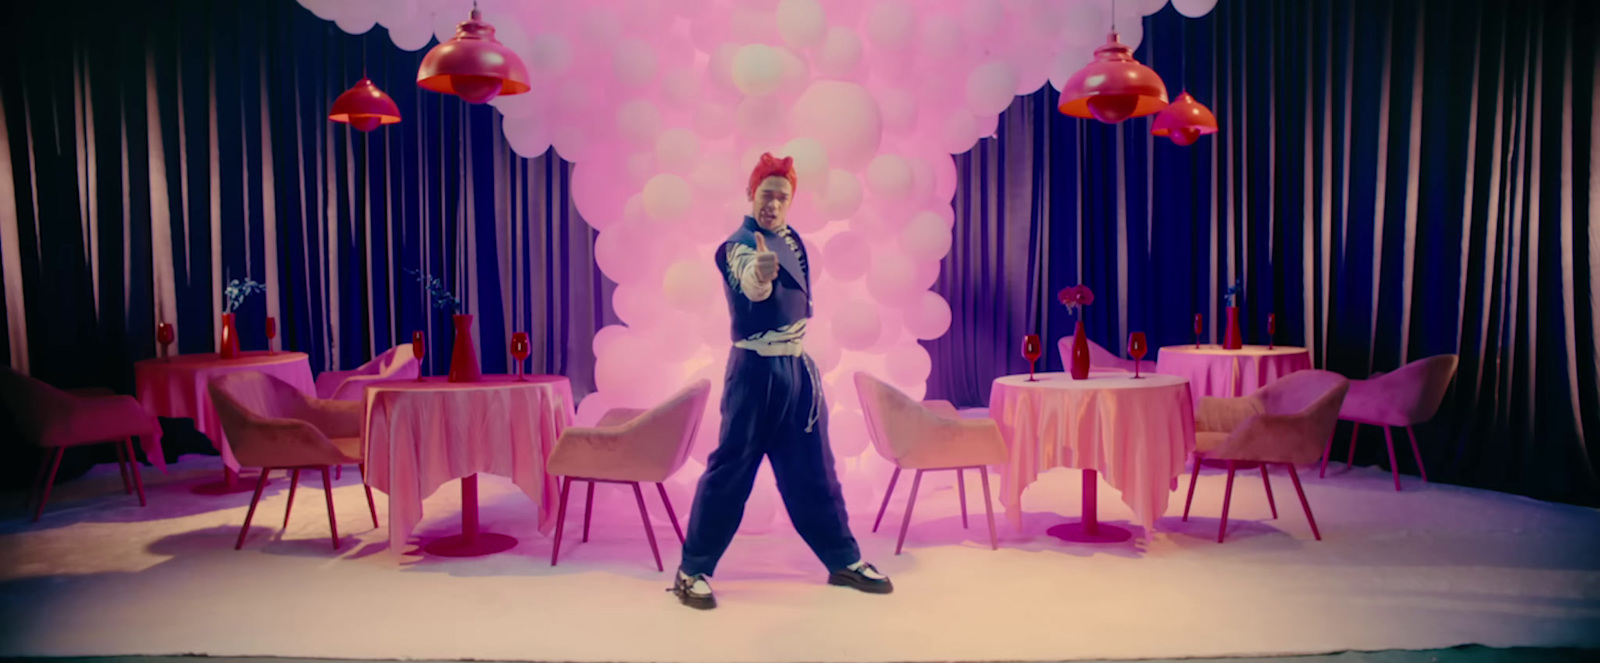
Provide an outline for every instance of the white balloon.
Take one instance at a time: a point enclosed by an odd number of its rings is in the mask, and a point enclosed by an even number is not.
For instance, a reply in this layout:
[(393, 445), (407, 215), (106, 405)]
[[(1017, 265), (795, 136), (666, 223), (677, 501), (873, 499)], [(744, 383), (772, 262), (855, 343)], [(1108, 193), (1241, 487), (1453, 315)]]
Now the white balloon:
[(635, 99), (625, 103), (616, 113), (616, 125), (619, 135), (637, 147), (644, 148), (653, 147), (657, 137), (662, 129), (662, 120), (660, 112), (652, 101), (644, 99)]
[(910, 384), (923, 382), (930, 376), (932, 367), (931, 358), (925, 347), (915, 343), (907, 343), (896, 348), (889, 353), (885, 360), (890, 381), (896, 384)]
[(764, 44), (750, 44), (737, 49), (732, 62), (731, 75), (735, 86), (744, 94), (755, 96), (770, 94), (778, 89), (784, 73), (783, 60), (778, 49)]
[(912, 167), (906, 159), (897, 155), (880, 155), (872, 161), (867, 172), (867, 184), (874, 194), (888, 200), (897, 200), (905, 197), (911, 192), (914, 176)]
[(572, 61), (572, 50), (570, 42), (562, 35), (551, 33), (542, 33), (531, 37), (525, 62), (532, 73), (547, 76), (558, 76), (565, 73), (570, 68)]
[(896, 133), (908, 133), (916, 130), (918, 118), (918, 110), (916, 97), (912, 91), (903, 87), (887, 87), (878, 89), (875, 93), (878, 99), (881, 111), (884, 131)]
[(649, 82), (655, 77), (657, 69), (657, 61), (655, 53), (648, 44), (635, 40), (627, 40), (617, 44), (612, 53), (612, 67), (613, 73), (621, 84), (627, 88), (641, 87)]
[(967, 34), (973, 37), (981, 39), (994, 35), (1006, 23), (1006, 10), (1001, 0), (966, 0), (961, 12), (962, 26)]
[(551, 137), (548, 121), (542, 118), (506, 118), (502, 124), (502, 132), (515, 152), (522, 157), (532, 159), (542, 157), (551, 148)]
[(866, 283), (869, 292), (876, 301), (886, 306), (897, 306), (903, 304), (916, 290), (917, 271), (915, 266), (907, 256), (897, 252), (886, 251), (875, 253), (866, 277)]
[(672, 128), (661, 133), (657, 138), (655, 147), (656, 163), (664, 171), (681, 175), (688, 175), (693, 171), (700, 156), (701, 146), (699, 138), (694, 132), (683, 128)]
[(822, 44), (815, 55), (815, 63), (818, 70), (824, 77), (843, 80), (853, 79), (859, 72), (863, 55), (863, 45), (858, 35), (851, 29), (835, 26), (830, 27)]
[(951, 230), (939, 215), (925, 211), (915, 214), (909, 223), (900, 231), (900, 246), (907, 256), (919, 261), (940, 261), (948, 252), (952, 244)]
[(1138, 8), (1141, 15), (1145, 16), (1149, 16), (1157, 13), (1166, 6), (1168, 0), (1137, 0), (1131, 4)]
[(357, 16), (346, 15), (339, 18), (336, 22), (337, 26), (346, 33), (354, 35), (364, 34), (376, 26), (377, 20), (375, 14), (362, 13), (364, 14)]
[(672, 174), (660, 174), (650, 179), (643, 190), (643, 203), (645, 212), (651, 219), (660, 222), (681, 220), (693, 205), (693, 192), (688, 182), (680, 176)]
[(915, 33), (917, 15), (910, 3), (899, 0), (881, 0), (869, 8), (863, 24), (865, 32), (875, 48), (887, 51), (899, 51), (909, 46)]
[(903, 313), (903, 322), (907, 330), (918, 340), (931, 340), (942, 336), (948, 331), (952, 318), (951, 310), (947, 301), (937, 293), (926, 291), (912, 298)]
[(865, 88), (855, 83), (823, 80), (814, 82), (794, 103), (789, 120), (789, 129), (793, 135), (816, 137), (823, 145), (834, 167), (855, 170), (864, 166), (878, 149), (882, 133), (881, 115), (876, 100)]
[(1064, 41), (1068, 46), (1091, 47), (1090, 50), (1104, 41), (1106, 34), (1108, 12), (1093, 0), (1071, 0), (1063, 9)]
[(851, 299), (838, 304), (833, 317), (833, 327), (834, 337), (842, 348), (849, 350), (865, 350), (877, 342), (881, 331), (881, 321), (877, 305), (857, 299)]
[(1211, 12), (1215, 6), (1218, 0), (1172, 0), (1173, 7), (1182, 15), (1189, 18), (1200, 18)]
[(1016, 68), (1006, 61), (992, 60), (976, 67), (968, 77), (966, 85), (966, 98), (968, 108), (974, 113), (980, 115), (994, 114), (1004, 111), (1011, 103), (1018, 85)]
[(429, 45), (434, 38), (433, 31), (426, 20), (410, 20), (404, 22), (388, 25), (387, 29), (391, 39), (395, 46), (406, 51), (417, 51)]
[(685, 109), (695, 109), (700, 101), (701, 93), (701, 79), (694, 70), (687, 68), (674, 68), (663, 73), (661, 85), (662, 99), (673, 107)]
[(776, 17), (777, 27), (780, 35), (787, 44), (796, 48), (809, 48), (819, 45), (826, 36), (828, 28), (825, 10), (819, 0), (783, 0), (777, 5)]
[(812, 186), (826, 186), (829, 182), (827, 178), (830, 172), (827, 152), (818, 139), (807, 137), (801, 137), (790, 141), (773, 155), (780, 157), (794, 157), (794, 165), (799, 182), (803, 184), (810, 182)]
[(831, 221), (845, 219), (856, 213), (862, 204), (863, 192), (859, 178), (852, 172), (838, 169), (830, 169), (827, 189), (820, 208), (824, 216)]
[(738, 104), (736, 125), (741, 139), (757, 142), (775, 141), (781, 134), (787, 120), (785, 107), (781, 100), (773, 96), (753, 96), (745, 99)]
[(736, 128), (736, 114), (734, 110), (714, 101), (707, 100), (696, 108), (693, 120), (694, 129), (698, 135), (707, 140), (717, 140), (730, 136)]

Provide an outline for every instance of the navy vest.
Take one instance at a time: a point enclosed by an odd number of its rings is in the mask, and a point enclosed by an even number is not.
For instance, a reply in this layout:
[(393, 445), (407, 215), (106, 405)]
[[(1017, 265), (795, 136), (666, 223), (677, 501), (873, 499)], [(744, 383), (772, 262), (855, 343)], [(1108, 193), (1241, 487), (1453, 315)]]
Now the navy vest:
[[(723, 279), (724, 288), (729, 307), (733, 340), (738, 341), (792, 324), (812, 315), (808, 273), (784, 239), (761, 228), (754, 218), (746, 216), (740, 229), (736, 231), (717, 249), (715, 260)], [(736, 274), (730, 279), (727, 260), (729, 247), (737, 243), (754, 249), (756, 233), (764, 235), (768, 249), (777, 255), (780, 268), (778, 277), (773, 283), (773, 292), (768, 298), (758, 302), (751, 301), (743, 293)], [(798, 233), (789, 228), (802, 254), (806, 252)]]

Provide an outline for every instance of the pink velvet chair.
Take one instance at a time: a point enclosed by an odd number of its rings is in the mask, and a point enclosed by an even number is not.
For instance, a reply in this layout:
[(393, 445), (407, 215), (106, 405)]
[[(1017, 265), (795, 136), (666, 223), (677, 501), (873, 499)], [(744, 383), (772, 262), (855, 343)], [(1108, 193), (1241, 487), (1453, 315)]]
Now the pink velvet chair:
[(395, 380), (414, 379), (419, 375), (420, 367), (409, 342), (392, 348), (354, 370), (344, 371), (325, 371), (317, 376), (315, 384), (317, 396), (323, 399), (363, 402), (365, 386), (372, 383)]
[[(1300, 483), (1295, 465), (1315, 462), (1318, 456), (1317, 447), (1332, 433), (1350, 382), (1338, 374), (1325, 371), (1310, 370), (1297, 372), (1268, 384), (1250, 395), (1237, 398), (1203, 398), (1196, 414), (1196, 443), (1195, 460), (1183, 517), (1187, 521), (1202, 460), (1207, 458), (1227, 461), (1228, 474), (1217, 540), (1220, 544), (1225, 538), (1234, 474), (1240, 465), (1260, 465), (1271, 505), (1271, 491), (1266, 466), (1270, 464), (1286, 464), (1315, 538), (1320, 541), (1320, 534)], [(1277, 512), (1273, 503), (1273, 518)]]
[(877, 532), (902, 469), (916, 470), (895, 553), (901, 553), (923, 473), (931, 471), (953, 470), (958, 473), (958, 491), (961, 495), (963, 526), (966, 526), (965, 492), (962, 470), (978, 469), (982, 481), (992, 549), (997, 549), (997, 545), (987, 467), (1007, 462), (1007, 451), (997, 423), (990, 419), (961, 419), (952, 404), (942, 401), (917, 402), (888, 384), (867, 373), (857, 372), (854, 377), (868, 427), (869, 437), (878, 453), (896, 466), (872, 531)]
[[(1349, 392), (1340, 411), (1339, 420), (1352, 422), (1352, 433), (1347, 461), (1347, 469), (1353, 464), (1359, 429), (1362, 424), (1381, 426), (1385, 434), (1390, 465), (1396, 491), (1401, 488), (1392, 432), (1393, 427), (1405, 427), (1422, 482), (1427, 482), (1427, 475), (1412, 426), (1427, 422), (1435, 416), (1454, 377), (1458, 364), (1457, 355), (1439, 355), (1409, 363), (1390, 374), (1379, 373), (1366, 380), (1351, 380)], [(1328, 458), (1331, 454), (1333, 440), (1331, 431), (1324, 452), (1319, 476), (1325, 477)]]
[(38, 500), (32, 519), (36, 523), (41, 517), (66, 448), (103, 443), (113, 444), (118, 454), (119, 466), (126, 493), (137, 493), (141, 507), (147, 504), (131, 439), (137, 436), (160, 436), (159, 420), (130, 396), (105, 394), (81, 395), (65, 392), (7, 367), (0, 367), (0, 393), (13, 416), (25, 441), (46, 451), (28, 501)]
[[(241, 549), (269, 474), (274, 469), (290, 470), (292, 478), (284, 522), (287, 527), (300, 470), (320, 470), (323, 479), (333, 547), (337, 551), (339, 544), (329, 472), (329, 467), (355, 463), (364, 475), (361, 436), (363, 406), (359, 403), (311, 398), (280, 379), (257, 372), (236, 372), (213, 379), (207, 387), (233, 453), (241, 466), (261, 468), (261, 474), (235, 548)], [(374, 527), (379, 526), (370, 488), (363, 483)]]
[[(1135, 369), (1135, 362), (1130, 359), (1124, 359), (1091, 340), (1087, 341), (1090, 354), (1090, 363), (1092, 367), (1119, 369), (1131, 372)], [(1058, 351), (1065, 371), (1069, 370), (1072, 347), (1075, 341), (1075, 335), (1068, 335), (1058, 340)], [(1152, 362), (1149, 366), (1153, 366), (1154, 355), (1150, 355), (1146, 360)]]
[(711, 386), (708, 380), (698, 380), (651, 410), (615, 409), (607, 411), (593, 427), (571, 427), (564, 430), (548, 460), (547, 473), (562, 478), (557, 524), (550, 565), (557, 565), (570, 487), (574, 480), (588, 483), (583, 535), (583, 541), (588, 541), (595, 483), (628, 484), (633, 489), (658, 571), (664, 571), (640, 485), (643, 481), (655, 483), (681, 545), (684, 537), (663, 483), (681, 468), (688, 458), (706, 408)]

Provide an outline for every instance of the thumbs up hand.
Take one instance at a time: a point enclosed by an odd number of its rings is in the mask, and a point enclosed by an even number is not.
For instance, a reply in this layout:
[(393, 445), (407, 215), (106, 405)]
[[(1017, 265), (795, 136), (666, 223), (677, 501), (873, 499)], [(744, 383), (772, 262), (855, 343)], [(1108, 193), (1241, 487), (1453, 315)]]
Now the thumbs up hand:
[(777, 255), (768, 249), (764, 235), (757, 233), (755, 237), (756, 246), (755, 251), (754, 267), (756, 276), (762, 283), (769, 283), (777, 279), (778, 269)]

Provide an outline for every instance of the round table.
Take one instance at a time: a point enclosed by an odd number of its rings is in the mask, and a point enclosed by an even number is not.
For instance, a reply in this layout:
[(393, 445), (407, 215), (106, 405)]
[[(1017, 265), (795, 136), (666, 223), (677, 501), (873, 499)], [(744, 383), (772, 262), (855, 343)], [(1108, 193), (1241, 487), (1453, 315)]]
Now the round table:
[(1228, 350), (1216, 345), (1176, 345), (1161, 348), (1157, 362), (1156, 373), (1185, 377), (1189, 380), (1196, 407), (1201, 397), (1237, 397), (1247, 395), (1279, 378), (1295, 372), (1311, 369), (1311, 358), (1306, 348), (1286, 346), (1275, 347), (1247, 345), (1237, 350)]
[(422, 516), (422, 501), (449, 480), (462, 479), (462, 533), (433, 541), (423, 547), (430, 554), (455, 557), (487, 555), (509, 549), (517, 543), (513, 537), (478, 530), (477, 473), (485, 472), (508, 477), (538, 506), (539, 531), (549, 534), (559, 498), (557, 483), (546, 475), (545, 463), (562, 431), (574, 421), (575, 409), (569, 380), (563, 376), (535, 375), (521, 379), (500, 375), (485, 375), (479, 382), (453, 383), (442, 377), (374, 383), (366, 387), (363, 438), (367, 482), (389, 496), (389, 531), (391, 550), (399, 553)]
[(1001, 501), (1014, 527), (1021, 528), (1021, 493), (1041, 473), (1056, 466), (1083, 469), (1083, 514), (1080, 522), (1052, 527), (1049, 534), (1074, 542), (1118, 542), (1132, 537), (1128, 530), (1099, 523), (1097, 513), (1097, 480), (1102, 474), (1148, 531), (1153, 531), (1155, 520), (1165, 512), (1169, 495), (1183, 471), (1185, 458), (1194, 449), (1194, 410), (1187, 379), (1150, 373), (1138, 378), (1123, 370), (1092, 370), (1089, 379), (1075, 380), (1065, 373), (1041, 373), (1034, 382), (1025, 375), (1004, 376), (993, 381), (989, 415), (998, 422), (1008, 448), (1008, 464), (1002, 476)]
[(251, 487), (237, 482), (239, 466), (227, 442), (221, 422), (212, 405), (208, 385), (211, 379), (234, 372), (257, 371), (280, 379), (308, 395), (315, 395), (315, 389), (307, 354), (299, 352), (275, 352), (244, 352), (235, 359), (223, 359), (216, 353), (191, 354), (144, 360), (135, 363), (136, 394), (140, 402), (157, 416), (173, 418), (193, 418), (198, 431), (207, 436), (221, 453), (224, 466), (224, 481), (220, 484), (207, 484), (196, 488), (195, 493), (214, 494), (248, 491)]

